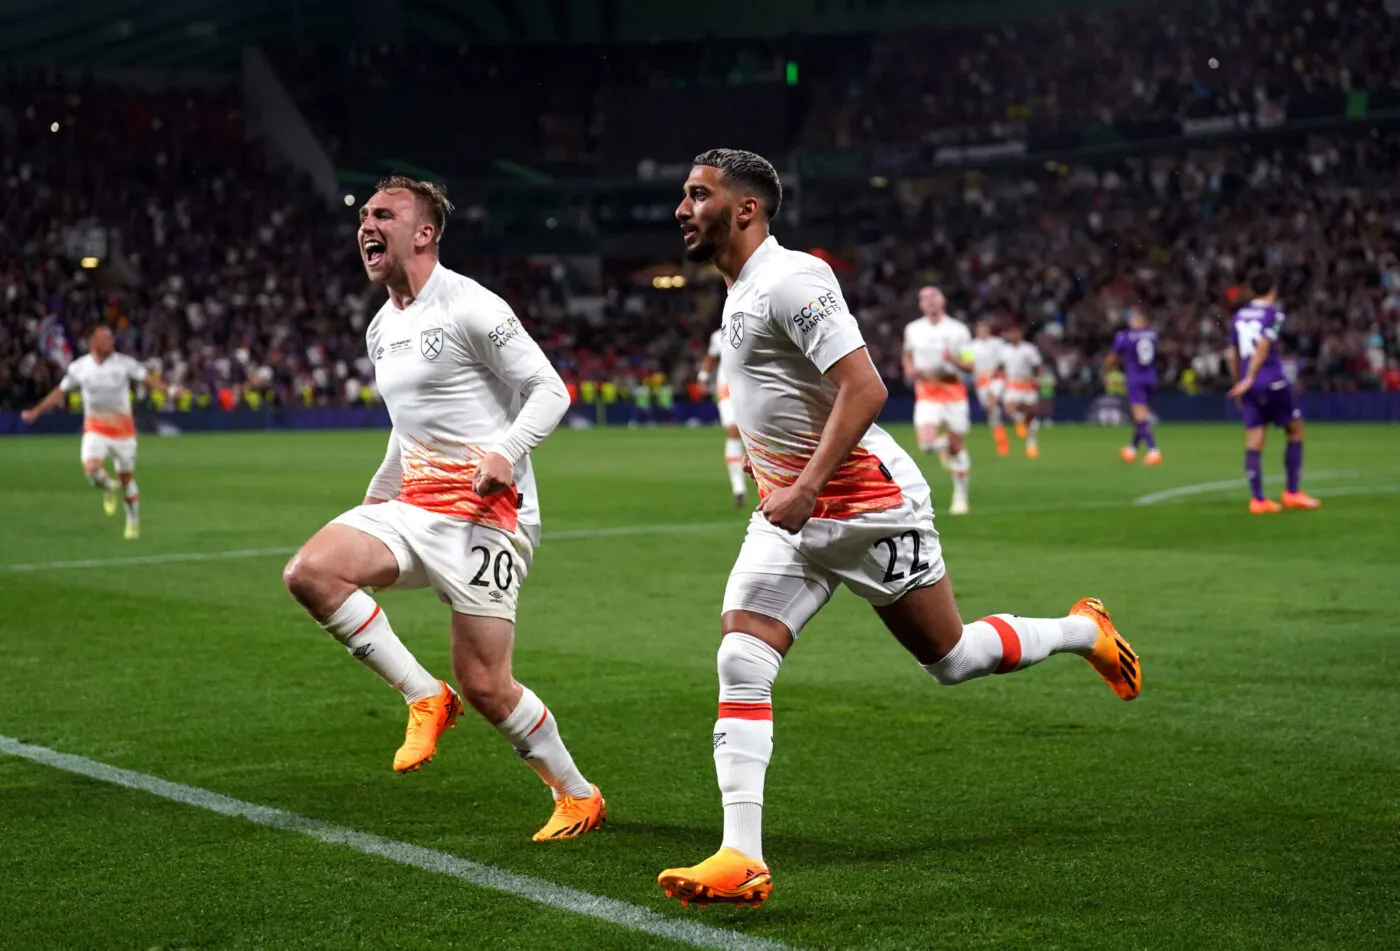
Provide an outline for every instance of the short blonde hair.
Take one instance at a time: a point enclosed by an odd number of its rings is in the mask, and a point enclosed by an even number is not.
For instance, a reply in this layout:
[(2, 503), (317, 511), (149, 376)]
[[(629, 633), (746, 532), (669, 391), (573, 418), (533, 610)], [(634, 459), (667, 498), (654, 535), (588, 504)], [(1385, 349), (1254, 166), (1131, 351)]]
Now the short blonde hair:
[(448, 219), (456, 208), (447, 196), (445, 186), (431, 181), (415, 179), (405, 175), (395, 174), (383, 178), (376, 184), (377, 191), (400, 189), (411, 192), (435, 229), (434, 244), (440, 243)]

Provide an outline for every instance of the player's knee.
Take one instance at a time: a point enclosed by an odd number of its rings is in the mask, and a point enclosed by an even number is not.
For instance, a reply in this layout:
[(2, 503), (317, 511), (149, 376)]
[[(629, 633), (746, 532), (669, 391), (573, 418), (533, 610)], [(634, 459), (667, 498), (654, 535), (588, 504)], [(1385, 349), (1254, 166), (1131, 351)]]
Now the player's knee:
[(759, 638), (743, 633), (730, 633), (723, 638), (717, 653), (717, 670), (723, 697), (732, 700), (762, 702), (770, 698), (772, 685), (781, 666), (782, 654)]
[(291, 595), (305, 607), (314, 608), (333, 578), (329, 561), (313, 552), (302, 550), (292, 557), (285, 566), (283, 572), (283, 583)]

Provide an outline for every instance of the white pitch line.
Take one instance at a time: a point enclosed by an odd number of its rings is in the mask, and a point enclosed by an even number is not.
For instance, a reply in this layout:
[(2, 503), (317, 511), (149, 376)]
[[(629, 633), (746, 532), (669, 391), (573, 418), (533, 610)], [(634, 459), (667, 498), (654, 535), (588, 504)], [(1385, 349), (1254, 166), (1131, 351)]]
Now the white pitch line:
[[(1145, 495), (1133, 500), (1132, 505), (1150, 505), (1169, 500), (1217, 491), (1249, 486), (1248, 480), (1244, 478), (1232, 479), (1181, 486)], [(1362, 474), (1359, 470), (1311, 473), (1307, 476), (1311, 480), (1319, 480), (1356, 477)], [(1276, 474), (1264, 477), (1264, 483), (1275, 483), (1284, 481), (1285, 476)]]
[[(97, 559), (7, 564), (0, 564), (0, 572), (33, 572), (49, 570), (95, 568), (240, 559), (292, 554), (299, 549), (295, 546), (276, 547), (210, 552), (176, 553)], [(545, 532), (542, 537), (543, 541), (565, 541), (586, 539), (637, 536), (730, 529), (741, 534), (746, 522), (736, 520), (678, 524), (650, 524)]]
[(362, 832), (266, 806), (243, 801), (201, 788), (181, 784), (0, 735), (0, 752), (88, 778), (144, 792), (165, 799), (325, 842), (428, 871), (447, 875), (477, 886), (511, 895), (563, 911), (588, 916), (635, 931), (702, 948), (726, 949), (730, 951), (792, 951), (780, 942), (667, 916), (651, 909), (600, 896), (439, 851)]

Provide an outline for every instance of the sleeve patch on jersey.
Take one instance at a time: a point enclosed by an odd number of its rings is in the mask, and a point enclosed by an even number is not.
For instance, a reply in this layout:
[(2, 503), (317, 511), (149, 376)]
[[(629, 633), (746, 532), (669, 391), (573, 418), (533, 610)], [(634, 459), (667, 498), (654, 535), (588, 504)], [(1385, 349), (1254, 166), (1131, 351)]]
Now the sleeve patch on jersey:
[(510, 341), (520, 335), (523, 331), (523, 327), (516, 316), (512, 315), (498, 325), (488, 333), (488, 337), (497, 350), (503, 349)]
[(823, 294), (807, 303), (796, 313), (791, 318), (797, 330), (804, 334), (808, 332), (827, 317), (839, 311), (841, 307), (841, 301), (835, 293)]

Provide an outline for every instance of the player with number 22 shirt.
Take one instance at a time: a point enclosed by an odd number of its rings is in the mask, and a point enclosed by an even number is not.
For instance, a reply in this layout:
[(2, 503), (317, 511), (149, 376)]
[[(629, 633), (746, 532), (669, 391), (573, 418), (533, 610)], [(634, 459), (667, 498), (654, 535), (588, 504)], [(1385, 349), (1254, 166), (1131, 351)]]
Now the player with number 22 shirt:
[(339, 516), (314, 536), (288, 564), (283, 579), (296, 600), (353, 655), (401, 693), (409, 705), (409, 725), (393, 769), (409, 773), (433, 758), (439, 736), (454, 724), (463, 707), (456, 691), (427, 672), (394, 633), (384, 612), (365, 588), (430, 588), (451, 607), (451, 648), (454, 673), (469, 703), (500, 732), (554, 793), (555, 811), (535, 840), (569, 839), (596, 828), (607, 816), (603, 797), (578, 771), (560, 736), (555, 718), (535, 694), (512, 678), (511, 663), (518, 592), (540, 539), (539, 505), (529, 455), (556, 426), (568, 408), (569, 395), (557, 372), (503, 300), (471, 279), (447, 269), (438, 260), (438, 242), (452, 205), (434, 184), (397, 176), (385, 179), (360, 212), (359, 247), (370, 280), (387, 286), (389, 298), (367, 328), (368, 349), (392, 425), (387, 454), (361, 505)]
[(773, 744), (772, 685), (794, 640), (842, 583), (869, 602), (894, 636), (938, 683), (952, 685), (993, 673), (1012, 673), (1064, 651), (1083, 654), (1122, 699), (1136, 698), (1140, 688), (1139, 661), (1098, 600), (1083, 598), (1062, 618), (1036, 619), (1000, 614), (965, 624), (958, 614), (940, 550), (928, 485), (911, 457), (874, 423), (887, 394), (831, 269), (817, 257), (780, 247), (768, 228), (781, 203), (781, 185), (772, 164), (752, 152), (718, 148), (696, 157), (676, 212), (689, 260), (713, 263), (730, 287), (724, 308), (722, 364), (762, 504), (751, 519), (724, 595), (718, 656), (719, 712), (713, 731), (713, 753), (724, 810), (723, 842), (718, 852), (694, 866), (666, 869), (658, 878), (665, 893), (684, 902), (762, 903), (773, 889), (761, 837), (764, 780)]

